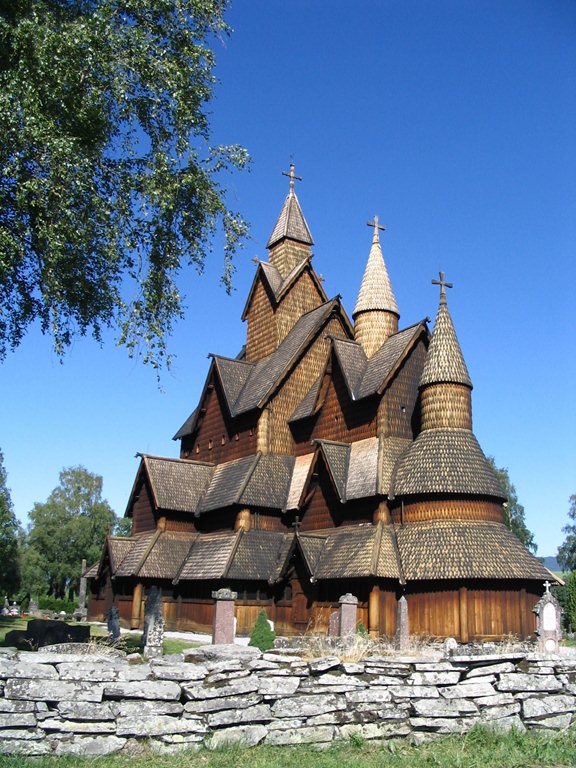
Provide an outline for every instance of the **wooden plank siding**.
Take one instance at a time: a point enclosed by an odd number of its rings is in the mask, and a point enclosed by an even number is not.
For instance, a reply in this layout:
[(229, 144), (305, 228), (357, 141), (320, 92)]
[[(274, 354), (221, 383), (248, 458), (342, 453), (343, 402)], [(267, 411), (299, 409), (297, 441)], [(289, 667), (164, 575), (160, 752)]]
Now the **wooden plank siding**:
[(246, 320), (247, 320), (246, 361), (251, 362), (258, 360), (272, 353), (278, 347), (278, 341), (273, 306), (274, 300), (260, 278), (256, 286)]
[(330, 349), (330, 342), (326, 335), (345, 336), (345, 331), (342, 322), (338, 317), (333, 317), (310, 345), (305, 353), (283, 382), (281, 387), (271, 399), (268, 406), (269, 418), (269, 426), (267, 430), (268, 446), (268, 452), (275, 453), (294, 453), (294, 442), (288, 421), (303, 398), (317, 378), (326, 363)]
[(152, 494), (148, 482), (142, 474), (138, 483), (134, 497), (134, 502), (132, 506), (132, 526), (131, 535), (135, 535), (139, 533), (156, 529), (156, 520), (152, 498)]
[(378, 434), (390, 435), (412, 439), (420, 431), (420, 411), (418, 403), (418, 393), (419, 381), (427, 351), (424, 341), (420, 340), (402, 364), (388, 385), (378, 407)]
[(200, 407), (203, 412), (200, 418), (198, 426), (194, 434), (182, 440), (180, 458), (186, 458), (198, 461), (219, 463), (232, 460), (256, 452), (256, 415), (244, 416), (234, 419), (230, 418), (222, 391), (217, 376), (213, 376), (210, 382)]
[(439, 497), (435, 498), (431, 496), (424, 501), (407, 501), (403, 508), (397, 501), (391, 510), (392, 521), (397, 524), (425, 521), (434, 519), (443, 520), (453, 519), (468, 520), (485, 520), (503, 523), (503, 506), (492, 499), (470, 498), (448, 499)]

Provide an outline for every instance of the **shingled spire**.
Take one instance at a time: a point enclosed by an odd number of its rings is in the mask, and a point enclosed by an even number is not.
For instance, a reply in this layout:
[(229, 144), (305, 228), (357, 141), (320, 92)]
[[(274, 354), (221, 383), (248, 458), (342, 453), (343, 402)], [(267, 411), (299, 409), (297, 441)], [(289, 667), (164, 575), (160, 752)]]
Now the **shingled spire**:
[(452, 288), (452, 284), (444, 282), (444, 273), (440, 272), (440, 280), (432, 280), (433, 284), (440, 285), (440, 301), (433, 332), (420, 382), (420, 390), (422, 414), (422, 429), (442, 427), (472, 428), (471, 403), (470, 393), (472, 384), (456, 334), (446, 300), (446, 287)]
[(372, 244), (353, 314), (355, 323), (354, 332), (356, 341), (361, 344), (368, 358), (374, 354), (391, 335), (397, 333), (398, 327), (399, 311), (383, 256), (379, 236), (379, 230), (385, 230), (379, 223), (376, 215), (373, 222), (367, 224), (374, 227)]
[(312, 237), (295, 192), (294, 181), (302, 179), (295, 175), (295, 166), (291, 163), (289, 173), (283, 172), (284, 175), (290, 178), (289, 192), (266, 246), (270, 250), (269, 261), (279, 272), (284, 278), (306, 258), (311, 258), (310, 246), (314, 244)]

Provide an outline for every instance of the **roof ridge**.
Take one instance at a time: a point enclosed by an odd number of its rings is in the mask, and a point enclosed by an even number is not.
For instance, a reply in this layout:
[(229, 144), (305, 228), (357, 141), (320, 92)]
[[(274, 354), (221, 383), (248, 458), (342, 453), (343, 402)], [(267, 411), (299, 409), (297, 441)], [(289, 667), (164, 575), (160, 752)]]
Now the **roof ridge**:
[(174, 457), (167, 457), (149, 454), (144, 454), (137, 451), (136, 456), (140, 456), (144, 460), (148, 459), (179, 463), (184, 463), (202, 466), (216, 466), (215, 464), (210, 462), (198, 461), (193, 459)]

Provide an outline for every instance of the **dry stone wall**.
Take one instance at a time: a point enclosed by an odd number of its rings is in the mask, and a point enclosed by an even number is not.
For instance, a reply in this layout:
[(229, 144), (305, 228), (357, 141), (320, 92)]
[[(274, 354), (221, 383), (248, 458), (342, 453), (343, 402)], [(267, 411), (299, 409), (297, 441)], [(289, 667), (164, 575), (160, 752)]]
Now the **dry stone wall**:
[(142, 741), (161, 754), (202, 747), (215, 748), (229, 744), (324, 745), (356, 736), (370, 741), (409, 736), (416, 743), (442, 734), (462, 733), (479, 723), (505, 729), (565, 729), (576, 718), (576, 659), (520, 654), (439, 658), (373, 656), (357, 662), (343, 661), (334, 655), (306, 661), (297, 654), (282, 650), (265, 653), (237, 646), (208, 646), (180, 654), (156, 658), (144, 663), (107, 655), (3, 651), (0, 655), (0, 754), (56, 754), (102, 755), (130, 749)]

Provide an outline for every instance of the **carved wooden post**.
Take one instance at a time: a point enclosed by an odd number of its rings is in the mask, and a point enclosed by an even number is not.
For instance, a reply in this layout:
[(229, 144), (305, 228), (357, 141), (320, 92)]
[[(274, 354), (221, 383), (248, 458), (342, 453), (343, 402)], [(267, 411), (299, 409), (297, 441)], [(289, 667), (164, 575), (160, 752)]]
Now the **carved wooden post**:
[(142, 583), (137, 583), (134, 588), (133, 595), (130, 629), (139, 629), (141, 611), (142, 597), (142, 592), (143, 588)]
[(369, 633), (371, 638), (374, 639), (378, 637), (380, 633), (380, 588), (377, 584), (373, 586), (369, 596), (369, 602), (368, 611), (369, 617), (368, 621), (369, 625)]
[(469, 642), (468, 619), (468, 596), (466, 587), (461, 587), (459, 591), (459, 606), (460, 628), (460, 642), (464, 644)]
[(238, 594), (226, 588), (223, 588), (212, 592), (212, 597), (216, 600), (213, 625), (212, 644), (233, 644), (235, 633), (234, 613), (235, 605), (234, 601), (238, 598)]

